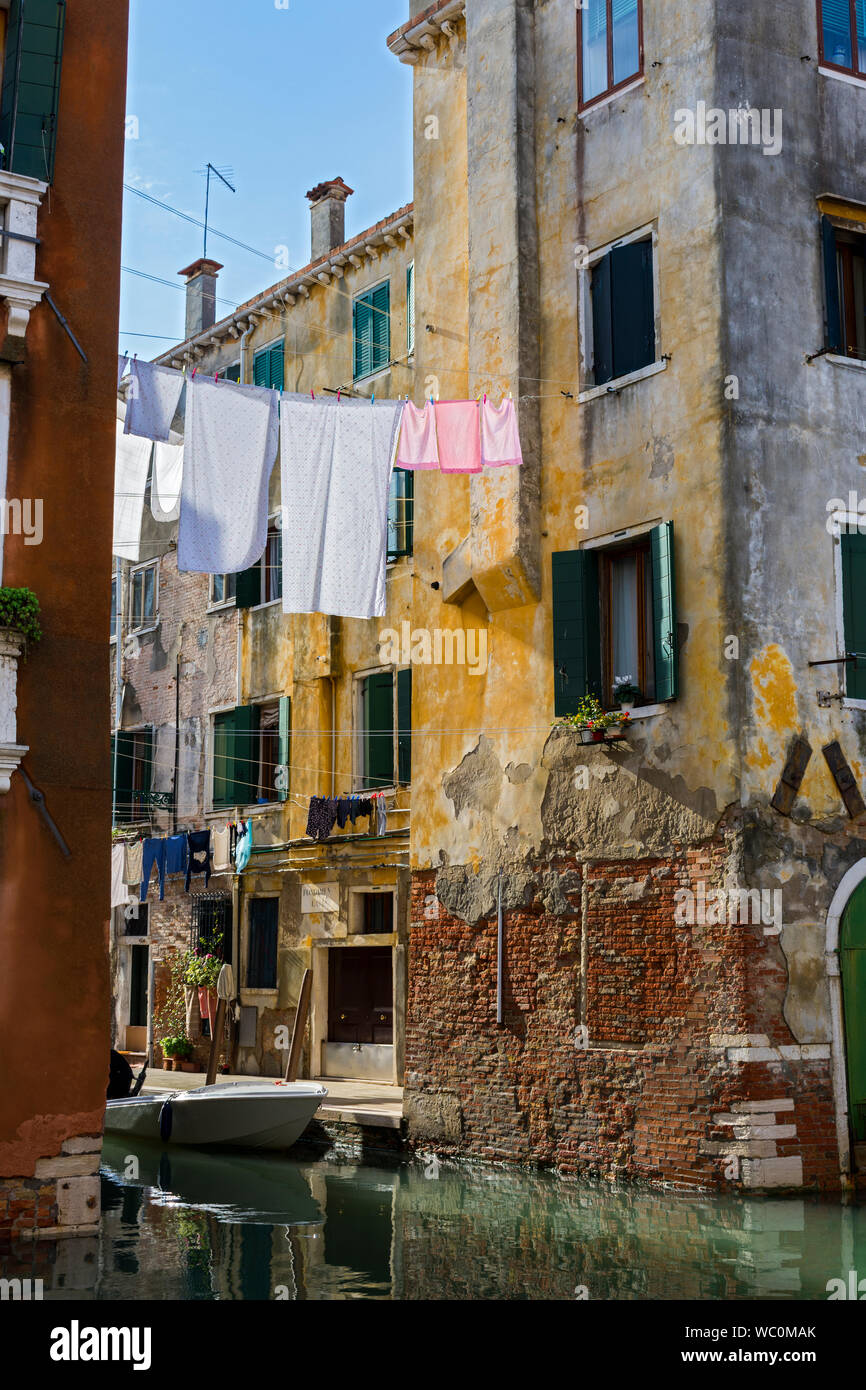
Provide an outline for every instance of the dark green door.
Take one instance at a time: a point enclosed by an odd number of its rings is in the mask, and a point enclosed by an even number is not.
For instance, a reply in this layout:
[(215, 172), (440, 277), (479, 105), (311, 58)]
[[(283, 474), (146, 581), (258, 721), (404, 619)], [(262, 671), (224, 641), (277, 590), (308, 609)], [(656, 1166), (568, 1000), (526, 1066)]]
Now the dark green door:
[(840, 937), (841, 970), (845, 1024), (849, 1109), (855, 1142), (866, 1142), (866, 883), (860, 885), (850, 899), (843, 914)]

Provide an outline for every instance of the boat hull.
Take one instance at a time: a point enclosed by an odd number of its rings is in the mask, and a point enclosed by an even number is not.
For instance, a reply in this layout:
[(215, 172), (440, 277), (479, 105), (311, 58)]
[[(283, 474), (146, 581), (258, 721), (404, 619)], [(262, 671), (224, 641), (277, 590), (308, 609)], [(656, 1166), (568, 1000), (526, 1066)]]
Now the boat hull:
[(301, 1082), (276, 1085), (229, 1083), (179, 1092), (163, 1092), (107, 1102), (105, 1125), (106, 1132), (176, 1145), (227, 1147), (257, 1150), (287, 1150), (299, 1139), (327, 1094), (326, 1088)]

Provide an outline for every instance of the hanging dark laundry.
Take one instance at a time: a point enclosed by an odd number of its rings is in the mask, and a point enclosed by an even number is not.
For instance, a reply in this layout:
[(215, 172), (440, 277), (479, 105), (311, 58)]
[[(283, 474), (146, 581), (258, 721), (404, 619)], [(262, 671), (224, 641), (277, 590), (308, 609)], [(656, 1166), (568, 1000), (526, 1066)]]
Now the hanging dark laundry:
[(210, 828), (202, 831), (189, 832), (187, 837), (189, 858), (186, 869), (185, 890), (189, 891), (191, 874), (205, 873), (205, 887), (208, 886), (212, 866), (211, 843), (211, 833)]
[(314, 840), (321, 841), (328, 839), (338, 818), (338, 799), (332, 798), (312, 797), (308, 813), (307, 832)]

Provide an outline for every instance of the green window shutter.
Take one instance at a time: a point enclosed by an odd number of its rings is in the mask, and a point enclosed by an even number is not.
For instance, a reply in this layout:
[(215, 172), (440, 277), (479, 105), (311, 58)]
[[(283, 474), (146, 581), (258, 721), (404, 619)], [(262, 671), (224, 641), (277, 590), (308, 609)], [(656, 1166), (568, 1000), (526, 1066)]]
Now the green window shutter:
[(411, 667), (397, 671), (397, 718), (398, 740), (398, 780), (401, 785), (411, 784), (411, 732), (412, 726), (411, 711), (412, 689), (412, 672)]
[[(843, 609), (844, 631), (846, 654), (866, 654), (866, 536), (856, 531), (848, 532), (843, 531), (840, 537), (842, 568)], [(846, 667), (845, 688), (849, 698), (866, 699), (866, 658), (855, 663), (848, 663)]]
[(248, 569), (238, 574), (236, 585), (236, 607), (246, 609), (258, 606), (262, 602), (261, 561)]
[(393, 674), (389, 672), (370, 675), (364, 682), (363, 697), (364, 779), (367, 787), (372, 790), (394, 784), (394, 751), (393, 747), (394, 695), (394, 685)]
[(235, 710), (233, 781), (234, 779), (234, 796), (232, 804), (240, 806), (252, 803), (256, 799), (259, 775), (258, 705), (238, 706)]
[(609, 253), (593, 267), (591, 278), (591, 296), (594, 384), (599, 385), (611, 380), (614, 374), (613, 359), (613, 331), (611, 292), (611, 257)]
[(655, 360), (655, 330), (652, 246), (650, 239), (615, 248), (611, 255), (611, 306), (614, 377), (624, 376), (650, 364)]
[(5, 169), (48, 182), (53, 180), (62, 51), (66, 7), (65, 0), (12, 0), (9, 13), (2, 87), (0, 91), (0, 139), (5, 149)]
[(269, 376), (268, 385), (273, 389), (282, 391), (284, 386), (285, 347), (282, 339), (277, 344), (273, 345), (269, 352), (269, 361), (268, 372)]
[(354, 356), (353, 373), (356, 380), (371, 374), (373, 370), (373, 338), (372, 307), (368, 296), (361, 296), (353, 302), (353, 350)]
[(235, 710), (216, 715), (214, 719), (214, 738), (212, 800), (215, 807), (228, 807), (234, 805)]
[[(149, 727), (144, 730), (138, 732), (136, 736), (139, 746), (139, 751), (142, 764), (141, 783), (140, 791), (150, 792), (153, 788), (153, 728)], [(146, 806), (150, 803), (138, 803)]]
[(651, 550), (656, 698), (659, 703), (676, 699), (679, 692), (679, 671), (673, 538), (673, 522), (666, 522), (655, 528), (650, 534)]
[(390, 283), (386, 281), (372, 291), (373, 360), (373, 371), (377, 372), (387, 367), (390, 362)]
[[(122, 730), (111, 737), (111, 764), (113, 781), (113, 795), (115, 823), (128, 823), (132, 818), (133, 792), (133, 740), (131, 734)], [(117, 747), (117, 760), (115, 768), (115, 747)]]
[(270, 384), (269, 378), (270, 368), (270, 349), (259, 350), (254, 356), (253, 363), (253, 384), (259, 387), (268, 387)]
[(555, 689), (555, 714), (562, 715), (573, 713), (581, 699), (590, 692), (601, 698), (601, 652), (598, 559), (596, 551), (584, 550), (554, 553), (552, 557), (553, 583), (553, 642)]
[(410, 354), (414, 352), (415, 344), (415, 299), (414, 262), (407, 267), (407, 349)]
[(824, 270), (826, 315), (825, 346), (828, 351), (839, 352), (842, 348), (842, 333), (835, 228), (828, 216), (824, 215), (821, 220), (823, 266)]
[(279, 763), (286, 769), (284, 782), (279, 784), (278, 795), (278, 800), (283, 801), (287, 800), (289, 792), (289, 785), (288, 778), (291, 759), (291, 699), (287, 697), (280, 697), (279, 706)]

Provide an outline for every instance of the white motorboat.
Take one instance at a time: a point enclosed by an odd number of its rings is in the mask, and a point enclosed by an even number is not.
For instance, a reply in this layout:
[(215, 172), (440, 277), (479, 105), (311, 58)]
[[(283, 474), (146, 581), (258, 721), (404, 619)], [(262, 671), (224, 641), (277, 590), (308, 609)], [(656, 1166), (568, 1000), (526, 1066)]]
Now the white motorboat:
[(142, 1092), (137, 1096), (106, 1101), (105, 1131), (113, 1134), (154, 1140), (174, 1145), (235, 1147), (258, 1150), (286, 1150), (297, 1141), (315, 1114), (327, 1092), (326, 1087), (310, 1082), (274, 1082), (251, 1081), (214, 1084), (185, 1091)]

